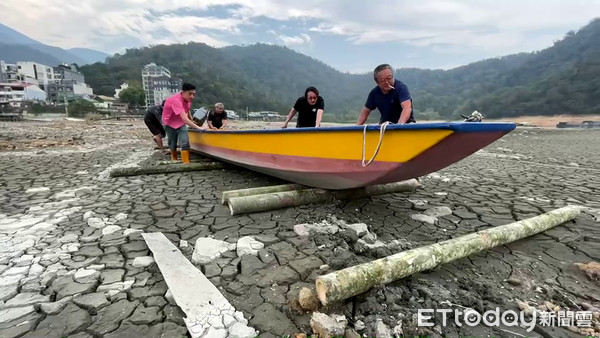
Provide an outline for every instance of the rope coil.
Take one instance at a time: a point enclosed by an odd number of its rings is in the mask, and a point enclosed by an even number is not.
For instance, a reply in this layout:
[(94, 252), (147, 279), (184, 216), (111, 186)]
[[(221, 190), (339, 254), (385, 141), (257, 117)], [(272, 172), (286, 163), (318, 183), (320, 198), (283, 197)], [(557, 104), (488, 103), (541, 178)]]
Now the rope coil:
[(386, 129), (390, 122), (386, 121), (387, 122), (382, 123), (380, 127), (380, 134), (378, 143), (375, 151), (371, 159), (366, 163), (365, 162), (366, 139), (366, 134), (368, 125), (365, 125), (363, 131), (363, 137), (362, 158), (362, 167), (366, 167), (368, 166), (373, 162), (377, 155), (380, 149)]

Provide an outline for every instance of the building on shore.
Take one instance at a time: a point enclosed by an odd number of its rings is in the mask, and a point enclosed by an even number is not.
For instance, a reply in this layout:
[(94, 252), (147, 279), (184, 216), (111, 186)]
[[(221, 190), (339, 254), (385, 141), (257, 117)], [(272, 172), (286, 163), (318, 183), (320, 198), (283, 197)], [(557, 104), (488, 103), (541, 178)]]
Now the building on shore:
[(10, 82), (12, 83), (0, 83), (0, 104), (7, 104), (12, 107), (21, 107), (26, 102), (44, 102), (47, 98), (46, 92), (34, 84)]
[(120, 85), (120, 88), (115, 89), (114, 99), (119, 99), (120, 92), (128, 88), (129, 87), (127, 83), (124, 83)]
[(51, 67), (40, 63), (28, 61), (19, 61), (13, 64), (9, 64), (0, 60), (0, 82), (21, 85), (27, 84), (35, 86), (45, 92), (46, 98), (43, 100), (47, 100), (57, 103), (62, 103), (65, 99), (70, 100), (77, 98), (88, 98), (93, 95), (93, 91), (91, 87), (85, 83), (84, 75), (78, 71), (75, 65), (67, 65), (63, 64), (55, 67)]
[(182, 79), (172, 78), (169, 70), (163, 66), (159, 66), (154, 63), (149, 63), (142, 70), (142, 82), (146, 100), (146, 108), (160, 104), (165, 99), (181, 90)]

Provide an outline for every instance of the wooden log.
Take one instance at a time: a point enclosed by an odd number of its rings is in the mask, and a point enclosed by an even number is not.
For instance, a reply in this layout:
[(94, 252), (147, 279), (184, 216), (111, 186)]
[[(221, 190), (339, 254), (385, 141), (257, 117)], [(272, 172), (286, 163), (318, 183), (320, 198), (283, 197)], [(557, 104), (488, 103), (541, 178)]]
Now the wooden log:
[(304, 189), (278, 192), (255, 195), (235, 197), (230, 197), (228, 203), (231, 215), (243, 214), (277, 209), (302, 205), (313, 203), (318, 203), (336, 199), (351, 199), (389, 193), (414, 191), (421, 184), (415, 179), (410, 180), (355, 189), (344, 190)]
[(535, 217), (481, 231), (438, 243), (398, 253), (384, 258), (354, 266), (322, 276), (317, 277), (315, 282), (318, 297), (323, 305), (346, 299), (367, 291), (376, 285), (380, 285), (389, 283), (421, 271), (429, 270), (441, 265), (479, 252), (488, 249), (534, 235), (576, 218), (584, 207), (577, 206), (567, 206)]
[(220, 162), (205, 162), (201, 163), (179, 164), (140, 167), (133, 167), (115, 168), (110, 171), (110, 177), (117, 177), (130, 176), (154, 174), (159, 174), (184, 172), (221, 169), (225, 168), (224, 164)]
[[(165, 165), (182, 164), (182, 161), (180, 160), (175, 161), (171, 160), (167, 160), (163, 161), (159, 161), (154, 164), (159, 165)], [(201, 163), (214, 162), (214, 161), (206, 159), (190, 159), (190, 163)]]
[(252, 188), (224, 191), (222, 194), (222, 204), (226, 205), (230, 198), (235, 197), (249, 196), (270, 193), (280, 192), (294, 190), (302, 189), (304, 186), (297, 184), (286, 184), (284, 185), (268, 186)]

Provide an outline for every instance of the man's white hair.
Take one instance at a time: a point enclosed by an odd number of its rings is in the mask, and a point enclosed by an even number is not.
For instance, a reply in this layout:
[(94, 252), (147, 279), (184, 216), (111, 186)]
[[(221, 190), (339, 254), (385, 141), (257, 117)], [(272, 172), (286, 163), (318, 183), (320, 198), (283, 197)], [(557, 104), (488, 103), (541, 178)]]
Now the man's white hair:
[(220, 102), (216, 103), (215, 103), (214, 107), (216, 108), (220, 107), (224, 108), (224, 104)]

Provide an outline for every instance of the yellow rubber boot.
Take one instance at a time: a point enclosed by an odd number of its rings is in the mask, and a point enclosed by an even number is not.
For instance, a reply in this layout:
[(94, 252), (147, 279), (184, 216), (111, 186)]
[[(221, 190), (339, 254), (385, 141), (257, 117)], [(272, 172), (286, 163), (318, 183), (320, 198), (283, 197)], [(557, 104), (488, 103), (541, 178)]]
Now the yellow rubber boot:
[(177, 150), (172, 150), (170, 151), (171, 155), (171, 159), (174, 161), (177, 161), (178, 159), (177, 154)]
[(188, 150), (183, 150), (181, 151), (182, 163), (187, 164), (191, 163), (190, 162), (190, 151)]

